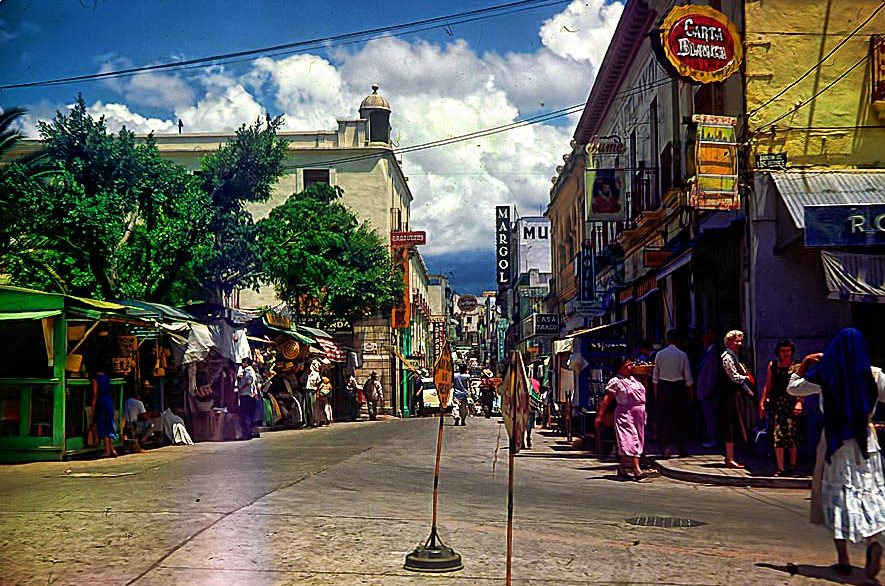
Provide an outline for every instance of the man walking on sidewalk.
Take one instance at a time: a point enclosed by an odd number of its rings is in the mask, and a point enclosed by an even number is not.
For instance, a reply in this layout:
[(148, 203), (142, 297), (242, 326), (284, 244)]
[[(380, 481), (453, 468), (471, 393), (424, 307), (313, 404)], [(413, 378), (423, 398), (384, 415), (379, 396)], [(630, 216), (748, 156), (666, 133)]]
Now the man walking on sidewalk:
[(466, 419), (468, 415), (469, 408), (468, 403), (468, 397), (470, 381), (470, 377), (467, 373), (467, 366), (462, 364), (459, 369), (459, 373), (454, 375), (453, 384), (453, 393), (454, 401), (458, 403), (459, 418), (455, 419), (455, 425), (466, 426)]
[(379, 406), (383, 408), (383, 389), (376, 371), (372, 371), (369, 377), (364, 384), (363, 391), (367, 405), (368, 414), (371, 421), (376, 420)]
[(689, 427), (689, 416), (694, 382), (687, 354), (678, 348), (677, 343), (681, 342), (681, 334), (676, 330), (672, 330), (667, 333), (668, 346), (656, 354), (653, 380), (659, 417), (658, 428), (658, 442), (664, 458), (671, 457), (671, 445), (675, 442), (680, 456), (687, 455), (687, 438)]

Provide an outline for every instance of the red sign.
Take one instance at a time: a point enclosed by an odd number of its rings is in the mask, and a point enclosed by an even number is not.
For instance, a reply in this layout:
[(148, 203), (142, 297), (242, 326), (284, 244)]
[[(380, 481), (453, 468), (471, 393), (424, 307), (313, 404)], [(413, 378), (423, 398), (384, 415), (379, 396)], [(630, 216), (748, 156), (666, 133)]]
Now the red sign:
[(697, 5), (675, 6), (668, 14), (660, 31), (660, 45), (668, 64), (674, 68), (679, 75), (703, 83), (718, 82), (728, 78), (738, 69), (743, 57), (742, 43), (735, 26), (724, 14), (707, 6)]
[(475, 296), (471, 295), (464, 295), (459, 298), (457, 305), (460, 310), (465, 313), (469, 313), (476, 309), (478, 305), (478, 301)]
[(390, 240), (391, 246), (426, 245), (426, 232), (422, 231), (392, 231), (390, 234)]

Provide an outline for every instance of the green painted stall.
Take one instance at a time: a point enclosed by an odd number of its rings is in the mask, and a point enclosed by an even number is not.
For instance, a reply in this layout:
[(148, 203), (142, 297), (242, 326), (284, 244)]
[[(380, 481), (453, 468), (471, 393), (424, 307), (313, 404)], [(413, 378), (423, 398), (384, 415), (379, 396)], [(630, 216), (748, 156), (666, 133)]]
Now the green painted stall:
[[(91, 383), (77, 363), (90, 358), (81, 353), (90, 337), (113, 328), (119, 329), (139, 321), (126, 316), (125, 306), (107, 302), (8, 286), (0, 286), (0, 424), (0, 462), (19, 462), (45, 460), (59, 460), (80, 453), (101, 448), (86, 446), (87, 413), (85, 407), (91, 403)], [(112, 378), (112, 388), (118, 411), (122, 412), (125, 379)]]

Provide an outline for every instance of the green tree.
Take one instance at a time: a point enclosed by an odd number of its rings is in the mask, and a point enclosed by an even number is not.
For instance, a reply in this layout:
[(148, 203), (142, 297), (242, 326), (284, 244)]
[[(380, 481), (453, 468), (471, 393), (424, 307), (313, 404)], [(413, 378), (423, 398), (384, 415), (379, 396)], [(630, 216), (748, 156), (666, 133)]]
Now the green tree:
[(28, 227), (32, 220), (32, 203), (38, 200), (44, 188), (43, 180), (52, 172), (47, 169), (44, 152), (40, 151), (12, 159), (11, 153), (23, 137), (17, 125), (18, 121), (27, 112), (23, 107), (5, 108), (0, 115), (0, 163), (0, 273), (8, 279), (8, 263), (13, 261), (40, 275), (54, 284), (56, 289), (65, 290), (65, 283), (45, 257), (53, 257), (48, 238), (32, 232)]
[(273, 193), (273, 188), (285, 171), (284, 162), (288, 141), (278, 136), (278, 131), (283, 122), (282, 116), (239, 127), (235, 137), (217, 151), (205, 157), (202, 163), (203, 188), (209, 195), (212, 207), (212, 216), (210, 224), (211, 243), (199, 264), (193, 266), (191, 286), (197, 296), (207, 296), (214, 301), (224, 303), (229, 301), (233, 290), (258, 286), (261, 278), (261, 258), (259, 253), (255, 223), (246, 205), (266, 202)]
[[(27, 220), (16, 227), (25, 236), (44, 241), (45, 247), (34, 254), (52, 271), (39, 271), (18, 258), (7, 254), (3, 260), (15, 282), (105, 298), (134, 298), (176, 302), (184, 290), (180, 285), (182, 272), (208, 245), (208, 231), (211, 218), (211, 201), (199, 182), (184, 168), (161, 158), (152, 136), (140, 142), (125, 128), (115, 135), (108, 133), (103, 117), (96, 120), (89, 115), (82, 97), (78, 98), (69, 113), (58, 112), (53, 120), (38, 125), (52, 173), (38, 185), (31, 184), (15, 193), (16, 199)], [(46, 273), (54, 273), (56, 278), (47, 280)]]
[(341, 189), (321, 183), (289, 197), (285, 203), (273, 209), (267, 218), (258, 222), (258, 239), (265, 280), (274, 285), (278, 293), (299, 316), (309, 316), (320, 324), (327, 324), (339, 318), (357, 320), (392, 307), (404, 289), (403, 274), (393, 268), (384, 241), (364, 223), (360, 223), (354, 213), (337, 201), (342, 193)]

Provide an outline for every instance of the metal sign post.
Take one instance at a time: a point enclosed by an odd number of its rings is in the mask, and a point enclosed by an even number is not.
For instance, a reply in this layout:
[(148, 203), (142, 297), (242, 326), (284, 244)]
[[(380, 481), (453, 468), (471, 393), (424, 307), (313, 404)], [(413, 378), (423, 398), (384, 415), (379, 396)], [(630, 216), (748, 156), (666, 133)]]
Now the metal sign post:
[(438, 491), (445, 410), (452, 388), (454, 376), (454, 365), (449, 344), (446, 340), (434, 370), (434, 381), (439, 402), (439, 421), (432, 501), (432, 524), (430, 536), (425, 543), (406, 556), (404, 569), (418, 572), (435, 573), (451, 572), (463, 569), (462, 556), (443, 543), (438, 534), (437, 525), (437, 515)]
[(510, 437), (509, 450), (507, 542), (506, 573), (506, 584), (510, 586), (512, 577), (512, 539), (513, 517), (514, 457), (527, 425), (529, 414), (529, 382), (527, 378), (521, 353), (513, 350), (502, 390), (502, 413), (506, 427)]

